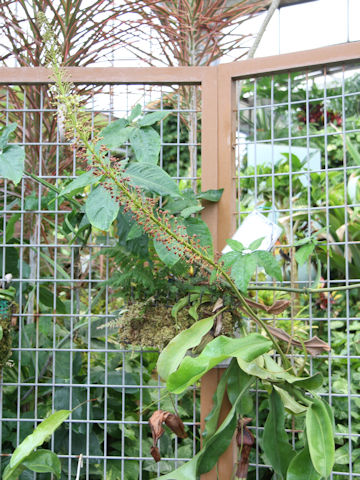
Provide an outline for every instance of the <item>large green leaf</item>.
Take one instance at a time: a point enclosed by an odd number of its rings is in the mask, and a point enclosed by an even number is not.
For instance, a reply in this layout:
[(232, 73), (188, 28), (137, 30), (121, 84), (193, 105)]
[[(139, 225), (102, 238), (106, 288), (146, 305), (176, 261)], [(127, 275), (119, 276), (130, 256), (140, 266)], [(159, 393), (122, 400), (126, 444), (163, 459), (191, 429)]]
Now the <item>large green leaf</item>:
[(304, 413), (307, 409), (308, 408), (298, 403), (291, 394), (287, 391), (275, 385), (274, 384), (274, 389), (277, 391), (280, 396), (286, 410), (294, 414), (299, 414)]
[(205, 473), (211, 470), (216, 464), (219, 458), (226, 450), (230, 444), (234, 434), (237, 424), (237, 408), (243, 396), (254, 382), (254, 378), (242, 373), (242, 377), (239, 378), (239, 389), (238, 396), (227, 416), (215, 433), (211, 437), (207, 439), (198, 462), (197, 473)]
[(125, 119), (119, 119), (112, 122), (106, 127), (100, 131), (99, 136), (102, 137), (99, 144), (105, 145), (109, 150), (117, 148), (122, 145), (127, 141), (132, 130), (132, 127), (128, 127), (128, 121)]
[(30, 470), (40, 473), (50, 473), (54, 475), (58, 478), (61, 476), (61, 463), (59, 459), (55, 453), (49, 450), (39, 449), (29, 455), (23, 463), (24, 466)]
[(38, 425), (34, 431), (24, 439), (22, 443), (17, 447), (11, 457), (10, 462), (4, 472), (3, 480), (10, 480), (16, 470), (33, 451), (37, 447), (46, 441), (54, 432), (68, 417), (71, 412), (70, 410), (60, 410), (55, 412)]
[(18, 184), (23, 176), (24, 172), (24, 167), (25, 153), (23, 148), (18, 145), (9, 145), (4, 148), (0, 154), (0, 175), (3, 177), (13, 181), (16, 184)]
[(174, 471), (158, 478), (161, 480), (197, 480), (197, 476), (196, 472), (199, 459), (201, 452), (200, 452), (190, 460)]
[(239, 255), (236, 260), (233, 264), (231, 271), (231, 276), (237, 286), (241, 292), (246, 293), (249, 282), (251, 278), (255, 271), (257, 264), (257, 259), (254, 252), (253, 254)]
[(137, 122), (140, 127), (150, 126), (162, 120), (169, 115), (170, 111), (163, 111), (159, 110), (159, 111), (152, 112), (147, 114)]
[(253, 255), (256, 255), (258, 265), (264, 268), (266, 273), (270, 276), (273, 277), (279, 281), (282, 281), (282, 272), (279, 264), (273, 254), (264, 250), (260, 250), (253, 253)]
[(15, 131), (17, 127), (17, 123), (13, 123), (9, 125), (2, 128), (1, 127), (0, 134), (0, 150), (1, 150), (7, 145), (10, 134)]
[(144, 127), (142, 128), (134, 128), (130, 135), (130, 142), (135, 154), (136, 158), (138, 162), (144, 162), (156, 165), (158, 163), (160, 150), (161, 146), (161, 140), (159, 134), (151, 127)]
[(134, 186), (138, 186), (152, 192), (162, 195), (168, 195), (176, 197), (180, 197), (181, 195), (177, 184), (164, 170), (156, 165), (148, 163), (131, 163), (126, 170), (126, 176), (130, 178), (130, 184)]
[(191, 326), (191, 327), (181, 332), (171, 340), (161, 353), (158, 359), (157, 368), (158, 373), (163, 380), (167, 380), (170, 374), (174, 372), (189, 349), (198, 345), (205, 334), (210, 331), (214, 322), (215, 316), (214, 316), (200, 320)]
[[(153, 242), (156, 253), (164, 264), (170, 267), (174, 266), (180, 259), (180, 256), (172, 250), (168, 250), (167, 245), (155, 239), (154, 238)], [(176, 243), (175, 241), (170, 244), (171, 245), (175, 245)]]
[(200, 241), (200, 246), (204, 249), (206, 249), (206, 254), (211, 257), (213, 257), (213, 247), (212, 236), (208, 227), (202, 219), (190, 217), (184, 220), (184, 224), (186, 227), (187, 233), (191, 236), (195, 235)]
[(96, 228), (107, 231), (118, 214), (119, 206), (111, 196), (110, 193), (101, 186), (97, 186), (90, 194), (85, 204), (85, 211), (89, 221)]
[(235, 357), (239, 357), (249, 362), (258, 356), (268, 351), (271, 347), (271, 342), (259, 334), (254, 333), (245, 337), (239, 338), (229, 338), (224, 336), (220, 336), (208, 343), (200, 355), (194, 358), (190, 357), (185, 357), (177, 370), (170, 375), (167, 381), (167, 386), (168, 390), (174, 393), (180, 393), (185, 390), (188, 386), (194, 383), (213, 367), (228, 358)]
[(265, 423), (262, 441), (262, 446), (266, 459), (270, 464), (280, 479), (285, 479), (288, 466), (295, 453), (291, 446), (288, 442), (288, 438), (285, 429), (284, 422), (285, 418), (284, 413), (284, 406), (278, 393), (273, 389), (269, 399), (270, 410), (267, 419)]
[(223, 188), (221, 189), (214, 189), (201, 192), (196, 195), (197, 198), (202, 199), (213, 202), (218, 202), (221, 198), (224, 189)]
[(76, 191), (89, 185), (92, 185), (99, 181), (99, 177), (96, 177), (93, 173), (93, 171), (89, 171), (79, 176), (68, 184), (60, 193), (59, 196), (62, 196), (66, 194), (69, 194)]
[(312, 404), (308, 409), (306, 416), (306, 431), (309, 448), (310, 456), (315, 469), (321, 476), (328, 477), (332, 470), (335, 456), (334, 437), (333, 425), (328, 410), (323, 401), (315, 397)]
[(314, 468), (313, 464), (312, 464), (307, 443), (303, 450), (298, 453), (291, 461), (289, 465), (287, 473), (286, 480), (320, 480), (322, 476), (318, 474)]

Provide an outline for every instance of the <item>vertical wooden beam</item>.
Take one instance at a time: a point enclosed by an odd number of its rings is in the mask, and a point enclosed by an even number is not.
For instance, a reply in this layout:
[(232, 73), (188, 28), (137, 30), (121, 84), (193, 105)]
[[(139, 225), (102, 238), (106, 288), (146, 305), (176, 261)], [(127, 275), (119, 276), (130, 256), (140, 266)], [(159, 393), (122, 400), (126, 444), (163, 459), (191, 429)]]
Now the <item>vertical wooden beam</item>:
[[(226, 238), (232, 235), (231, 227), (235, 201), (230, 205), (231, 199), (235, 197), (232, 166), (233, 154), (232, 144), (233, 140), (231, 132), (233, 127), (232, 116), (233, 107), (232, 84), (231, 76), (227, 75), (219, 81), (219, 68), (213, 67), (207, 71), (202, 83), (202, 190), (224, 188), (223, 199), (219, 204), (210, 205), (204, 210), (203, 218), (207, 223), (213, 236), (215, 250), (222, 250)], [(200, 408), (201, 414), (201, 431), (204, 429), (205, 419), (212, 409), (212, 399), (220, 379), (225, 369), (215, 368), (203, 376), (201, 383)], [(221, 456), (217, 465), (212, 471), (202, 475), (200, 480), (231, 480), (235, 461), (234, 442), (232, 442), (226, 452)], [(220, 414), (219, 425), (225, 419), (231, 408), (229, 400), (225, 397)], [(223, 91), (228, 92), (227, 97), (228, 103), (224, 109)], [(230, 148), (225, 148), (224, 144), (229, 144)]]

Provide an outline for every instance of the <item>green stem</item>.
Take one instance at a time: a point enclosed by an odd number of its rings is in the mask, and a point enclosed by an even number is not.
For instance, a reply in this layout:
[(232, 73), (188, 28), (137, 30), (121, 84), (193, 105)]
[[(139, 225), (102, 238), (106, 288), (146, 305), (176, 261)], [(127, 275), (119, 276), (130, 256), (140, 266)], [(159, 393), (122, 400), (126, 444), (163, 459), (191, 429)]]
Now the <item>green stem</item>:
[(282, 291), (290, 293), (314, 294), (318, 293), (343, 291), (360, 288), (360, 283), (355, 284), (337, 287), (321, 288), (314, 289), (310, 288), (297, 288), (270, 286), (252, 286), (248, 287), (248, 290), (257, 291)]

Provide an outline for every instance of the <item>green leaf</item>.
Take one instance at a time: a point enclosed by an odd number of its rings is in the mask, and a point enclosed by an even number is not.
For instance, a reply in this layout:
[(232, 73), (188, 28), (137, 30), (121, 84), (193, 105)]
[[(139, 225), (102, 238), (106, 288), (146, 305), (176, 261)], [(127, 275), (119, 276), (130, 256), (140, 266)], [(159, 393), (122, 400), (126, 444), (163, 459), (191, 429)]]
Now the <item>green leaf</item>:
[(311, 242), (304, 245), (296, 251), (295, 256), (296, 261), (298, 262), (299, 266), (303, 265), (306, 262), (313, 252), (315, 248), (315, 244)]
[(220, 200), (224, 190), (223, 188), (221, 189), (213, 189), (198, 193), (196, 196), (198, 199), (202, 199), (213, 202), (217, 202)]
[(196, 480), (197, 478), (196, 472), (199, 459), (201, 455), (201, 451), (192, 458), (192, 459), (184, 464), (174, 471), (158, 478), (161, 480)]
[[(167, 245), (155, 239), (154, 238), (153, 243), (154, 247), (157, 254), (162, 262), (166, 265), (170, 267), (174, 266), (180, 259), (180, 255), (179, 255), (172, 250), (168, 250)], [(175, 245), (177, 245), (175, 241), (168, 246)]]
[(168, 111), (163, 111), (159, 110), (159, 111), (152, 112), (147, 114), (142, 118), (138, 121), (138, 126), (143, 127), (154, 125), (156, 123), (162, 120), (168, 116), (170, 112)]
[(241, 292), (246, 293), (249, 282), (256, 269), (257, 263), (257, 257), (255, 256), (258, 252), (253, 253), (239, 256), (234, 263), (231, 270), (231, 276), (237, 286)]
[(285, 479), (288, 466), (295, 453), (288, 441), (288, 437), (285, 431), (285, 427), (284, 423), (285, 419), (284, 412), (284, 407), (282, 402), (278, 393), (273, 389), (269, 399), (270, 410), (267, 419), (265, 423), (262, 441), (262, 446), (266, 459), (270, 464), (280, 479)]
[(287, 473), (286, 480), (320, 480), (322, 476), (318, 474), (314, 468), (313, 464), (312, 464), (307, 443), (303, 450), (298, 453), (291, 461), (289, 465)]
[(11, 133), (15, 131), (17, 127), (17, 123), (13, 123), (9, 125), (2, 128), (1, 127), (0, 134), (0, 150), (4, 149), (6, 146), (8, 142), (9, 137), (11, 134)]
[(15, 226), (16, 222), (21, 218), (21, 214), (19, 213), (15, 213), (7, 220), (6, 227), (6, 243), (9, 243), (14, 234)]
[(106, 127), (100, 131), (99, 136), (102, 137), (99, 142), (101, 144), (106, 146), (109, 150), (115, 149), (119, 147), (125, 143), (128, 139), (133, 127), (129, 127), (127, 119), (119, 119), (112, 122)]
[(196, 213), (204, 209), (205, 208), (200, 205), (193, 205), (195, 206), (190, 206), (184, 209), (180, 212), (180, 214), (183, 218), (187, 218), (191, 215)]
[(142, 236), (143, 234), (144, 236), (144, 231), (142, 227), (138, 223), (134, 223), (130, 229), (126, 239), (127, 241), (132, 240), (133, 240)]
[(196, 236), (200, 241), (200, 245), (207, 255), (213, 258), (213, 247), (212, 236), (208, 227), (206, 223), (202, 219), (190, 217), (184, 220), (184, 224), (186, 228), (187, 232), (189, 236)]
[(23, 148), (18, 145), (10, 145), (5, 147), (0, 155), (0, 175), (5, 178), (11, 180), (16, 184), (18, 184), (23, 176), (24, 172), (24, 167), (25, 153)]
[(3, 480), (10, 480), (10, 479), (15, 471), (33, 451), (37, 447), (46, 441), (63, 422), (67, 419), (71, 412), (70, 410), (61, 410), (55, 412), (38, 425), (34, 431), (24, 439), (22, 443), (17, 447), (11, 457), (8, 470), (3, 476)]
[(130, 115), (129, 114), (128, 121), (129, 123), (136, 119), (137, 117), (141, 115), (142, 111), (142, 108), (140, 104), (136, 104), (132, 109)]
[(273, 254), (269, 252), (260, 250), (253, 253), (257, 258), (258, 265), (264, 268), (266, 273), (270, 276), (273, 277), (279, 281), (282, 281), (282, 273), (281, 268), (279, 264)]
[(117, 215), (119, 210), (119, 206), (111, 196), (110, 193), (101, 186), (97, 186), (90, 194), (85, 203), (85, 211), (89, 221), (93, 226), (101, 230), (109, 231), (110, 227)]
[(171, 313), (173, 317), (177, 320), (177, 315), (179, 311), (187, 305), (189, 304), (189, 296), (187, 295), (179, 300), (172, 308)]
[(192, 325), (191, 327), (181, 332), (169, 342), (169, 343), (162, 351), (157, 362), (157, 370), (159, 375), (163, 380), (167, 380), (170, 374), (172, 374), (178, 367), (188, 350), (198, 345), (205, 334), (209, 332), (213, 325), (215, 316), (212, 316), (201, 320)]
[(197, 473), (205, 473), (211, 470), (216, 464), (219, 458), (226, 450), (230, 444), (234, 434), (237, 424), (237, 409), (242, 397), (248, 390), (254, 382), (254, 378), (243, 374), (243, 376), (239, 382), (238, 396), (227, 416), (215, 433), (211, 437), (207, 439), (198, 462)]
[[(44, 286), (40, 286), (39, 291), (39, 299), (41, 303), (45, 306), (49, 308), (54, 309), (54, 293)], [(66, 306), (58, 296), (56, 298), (56, 309), (57, 313), (64, 314), (66, 314)]]
[(223, 263), (225, 268), (228, 268), (233, 265), (236, 260), (241, 256), (241, 253), (234, 251), (230, 251), (230, 252), (223, 254), (220, 259)]
[(1, 325), (0, 328), (0, 342), (3, 338), (3, 329)]
[(49, 450), (39, 449), (29, 455), (23, 463), (25, 467), (32, 471), (40, 473), (50, 473), (54, 475), (58, 478), (61, 476), (61, 463), (59, 459), (55, 453)]
[(290, 395), (290, 393), (283, 389), (275, 385), (272, 385), (279, 394), (286, 410), (296, 415), (299, 414), (304, 413), (307, 409), (307, 407), (300, 404)]
[(79, 176), (68, 184), (65, 187), (59, 194), (59, 197), (63, 196), (63, 195), (72, 193), (89, 185), (92, 185), (99, 181), (99, 177), (96, 177), (93, 173), (93, 171), (89, 171)]
[(138, 186), (145, 189), (160, 195), (168, 195), (176, 197), (180, 197), (181, 195), (177, 184), (164, 170), (156, 165), (148, 163), (131, 163), (126, 170), (125, 175), (130, 178), (130, 184), (134, 186)]
[(233, 250), (237, 252), (244, 252), (242, 251), (246, 248), (242, 245), (242, 243), (236, 240), (231, 239), (227, 239), (226, 242), (232, 249)]
[(134, 128), (130, 135), (130, 142), (135, 154), (135, 156), (138, 162), (143, 162), (152, 164), (156, 165), (158, 163), (161, 146), (161, 140), (159, 134), (151, 127), (145, 127), (143, 128)]
[(327, 409), (323, 401), (315, 397), (312, 404), (308, 409), (306, 416), (306, 431), (309, 448), (310, 456), (315, 469), (321, 476), (328, 477), (332, 470), (335, 457), (334, 434), (332, 422)]
[(214, 366), (228, 358), (235, 357), (239, 357), (247, 361), (251, 361), (271, 348), (271, 342), (259, 334), (254, 333), (242, 338), (230, 338), (223, 336), (219, 336), (206, 345), (201, 354), (197, 358), (185, 357), (176, 372), (174, 372), (168, 377), (167, 384), (168, 390), (174, 393), (180, 393), (195, 382)]
[(249, 249), (253, 251), (254, 250), (255, 250), (260, 247), (261, 244), (265, 237), (261, 237), (261, 238), (255, 240), (249, 245)]

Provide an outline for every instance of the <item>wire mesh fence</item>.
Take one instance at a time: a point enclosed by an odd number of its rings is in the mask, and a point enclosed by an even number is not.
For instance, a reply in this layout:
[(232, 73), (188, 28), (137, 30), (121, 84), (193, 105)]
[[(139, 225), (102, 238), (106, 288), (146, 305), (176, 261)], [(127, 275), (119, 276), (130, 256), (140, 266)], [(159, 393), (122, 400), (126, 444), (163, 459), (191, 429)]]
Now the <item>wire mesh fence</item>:
[[(360, 132), (359, 114), (360, 106), (360, 65), (354, 64), (260, 76), (237, 81), (236, 134), (236, 217), (239, 224), (255, 209), (281, 227), (283, 232), (275, 246), (275, 254), (283, 260), (284, 285), (294, 289), (290, 314), (275, 322), (292, 335), (302, 331), (323, 338), (332, 348), (327, 357), (311, 358), (310, 373), (321, 372), (326, 379), (326, 386), (320, 393), (328, 400), (335, 412), (336, 444), (336, 458), (332, 479), (360, 477), (360, 392), (358, 382), (360, 369), (358, 289), (332, 292), (331, 288), (359, 283), (360, 278), (359, 249), (359, 184), (360, 152), (358, 144)], [(264, 478), (266, 468), (259, 455), (264, 417), (262, 393), (257, 390), (255, 407), (257, 446), (253, 459), (256, 478)], [(329, 289), (318, 295), (310, 295), (304, 300), (296, 290), (305, 287)], [(303, 442), (302, 432), (297, 430), (295, 421), (288, 418), (288, 427), (293, 436), (293, 442)], [(255, 294), (265, 303), (276, 296), (271, 290)], [(267, 278), (259, 271), (256, 283), (269, 285)], [(299, 354), (294, 361), (298, 364), (304, 360)]]
[[(62, 460), (62, 478), (75, 478), (80, 454), (85, 462), (78, 478), (137, 479), (150, 479), (172, 470), (183, 461), (191, 458), (198, 448), (199, 426), (198, 392), (195, 388), (175, 401), (190, 434), (188, 439), (180, 442), (166, 433), (161, 441), (162, 461), (157, 465), (150, 456), (151, 436), (148, 420), (153, 408), (173, 409), (169, 397), (163, 396), (163, 385), (154, 373), (157, 352), (124, 348), (114, 328), (109, 324), (125, 306), (115, 293), (111, 281), (118, 267), (103, 253), (119, 241), (119, 232), (114, 230), (109, 233), (97, 231), (79, 233), (81, 220), (74, 215), (68, 202), (57, 195), (56, 190), (86, 170), (86, 161), (71, 146), (71, 139), (65, 132), (61, 108), (54, 108), (51, 86), (42, 84), (25, 85), (2, 85), (0, 89), (0, 121), (2, 125), (18, 124), (15, 142), (25, 147), (25, 176), (17, 186), (2, 178), (0, 187), (2, 239), (0, 265), (2, 276), (11, 272), (16, 290), (17, 309), (13, 316), (14, 339), (11, 357), (1, 379), (0, 424), (0, 444), (2, 468), (8, 461), (9, 453), (53, 410), (74, 409), (68, 420), (57, 430), (49, 444)], [(160, 165), (183, 186), (198, 186), (200, 162), (200, 88), (195, 86), (127, 85), (97, 85), (85, 84), (76, 86), (85, 103), (88, 118), (96, 132), (113, 120), (128, 116), (134, 104), (140, 104), (145, 112), (167, 109), (170, 114), (159, 126), (161, 141)], [(131, 155), (127, 144), (117, 154), (121, 159)], [(48, 474), (32, 473), (29, 478), (49, 478)]]

